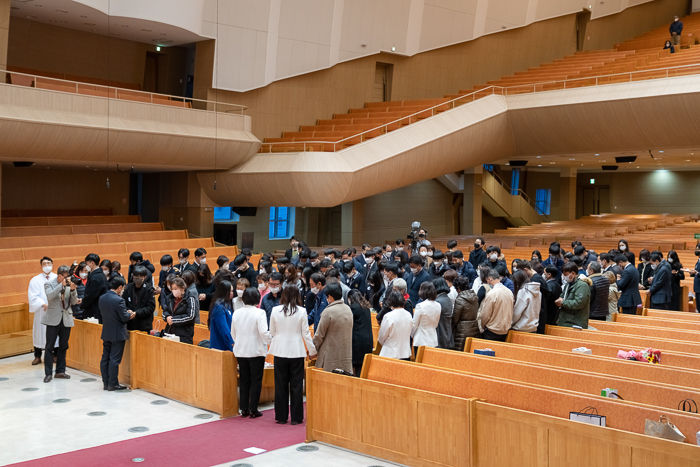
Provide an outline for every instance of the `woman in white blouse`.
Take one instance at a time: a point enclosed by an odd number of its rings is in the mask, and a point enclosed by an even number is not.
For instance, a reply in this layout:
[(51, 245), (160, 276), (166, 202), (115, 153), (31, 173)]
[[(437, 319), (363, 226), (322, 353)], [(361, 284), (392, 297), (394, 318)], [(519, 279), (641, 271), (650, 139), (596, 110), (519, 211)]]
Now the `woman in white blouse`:
[(406, 360), (410, 360), (411, 352), (410, 339), (412, 327), (412, 318), (410, 313), (404, 309), (405, 300), (402, 294), (396, 290), (392, 290), (385, 296), (384, 305), (392, 310), (386, 313), (382, 321), (378, 337), (378, 341), (382, 346), (379, 356)]
[(274, 357), (275, 393), (275, 418), (277, 424), (286, 424), (290, 409), (290, 393), (291, 395), (291, 425), (297, 425), (303, 422), (303, 392), (304, 362), (306, 355), (315, 356), (316, 350), (310, 334), (306, 310), (302, 305), (301, 295), (297, 287), (293, 286), (284, 288), (281, 294), (279, 305), (272, 308), (270, 319), (270, 333), (272, 337), (272, 341), (269, 351)]
[(413, 317), (411, 337), (413, 337), (414, 355), (417, 354), (417, 350), (419, 346), (437, 347), (438, 343), (437, 333), (437, 329), (441, 314), (441, 305), (436, 301), (437, 295), (435, 285), (430, 281), (426, 281), (421, 284), (419, 291), (419, 296), (422, 301), (416, 306)]
[(233, 352), (237, 359), (240, 373), (240, 399), (239, 404), (242, 416), (254, 418), (262, 416), (261, 412), (257, 410), (261, 392), (265, 359), (267, 354), (267, 346), (272, 341), (268, 329), (265, 311), (257, 307), (260, 302), (260, 294), (257, 288), (249, 287), (243, 293), (241, 298), (243, 305), (234, 312), (232, 318), (231, 334), (234, 342)]

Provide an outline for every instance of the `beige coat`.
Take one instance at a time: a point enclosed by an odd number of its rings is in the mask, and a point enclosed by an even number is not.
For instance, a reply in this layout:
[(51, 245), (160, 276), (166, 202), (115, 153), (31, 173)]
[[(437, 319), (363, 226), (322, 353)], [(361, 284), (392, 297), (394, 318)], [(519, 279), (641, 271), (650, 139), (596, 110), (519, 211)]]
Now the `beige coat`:
[(483, 333), (485, 328), (496, 334), (503, 335), (508, 333), (512, 326), (514, 300), (513, 293), (507, 288), (500, 283), (495, 285), (491, 291), (484, 298), (477, 314), (477, 321), (480, 332)]
[(352, 339), (353, 319), (352, 310), (339, 299), (327, 306), (321, 315), (318, 327), (314, 334), (313, 343), (318, 353), (316, 367), (330, 372), (336, 369), (341, 369), (352, 374)]

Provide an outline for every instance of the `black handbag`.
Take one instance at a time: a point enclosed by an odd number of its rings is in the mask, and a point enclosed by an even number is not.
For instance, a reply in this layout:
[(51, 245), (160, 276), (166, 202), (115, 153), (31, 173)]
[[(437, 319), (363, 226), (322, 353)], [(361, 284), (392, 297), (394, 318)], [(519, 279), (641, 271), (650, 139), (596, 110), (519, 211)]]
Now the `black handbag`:
[(692, 399), (687, 399), (680, 401), (678, 405), (678, 410), (685, 412), (693, 413), (698, 414), (698, 408), (696, 402)]

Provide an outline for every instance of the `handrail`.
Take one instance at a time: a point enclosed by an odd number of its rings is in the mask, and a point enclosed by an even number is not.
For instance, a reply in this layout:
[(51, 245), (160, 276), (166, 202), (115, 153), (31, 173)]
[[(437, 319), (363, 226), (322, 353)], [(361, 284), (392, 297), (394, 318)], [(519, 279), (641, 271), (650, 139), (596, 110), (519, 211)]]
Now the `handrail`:
[[(661, 71), (666, 71), (666, 78), (670, 77), (669, 70), (689, 68), (696, 67), (700, 68), (700, 63), (699, 64), (662, 68), (650, 70), (643, 70), (588, 77), (549, 81), (539, 83), (510, 86), (500, 86), (490, 85), (476, 91), (425, 109), (378, 126), (369, 130), (364, 131), (334, 142), (326, 141), (317, 141), (281, 142), (263, 143), (263, 146), (268, 146), (271, 154), (273, 145), (303, 145), (303, 152), (306, 152), (306, 145), (333, 144), (333, 152), (338, 152), (337, 145), (354, 138), (360, 137), (360, 142), (363, 142), (363, 135), (383, 129), (385, 134), (388, 133), (388, 127), (400, 122), (417, 116), (429, 111), (431, 112), (431, 117), (435, 115), (436, 109), (451, 104), (453, 110), (456, 102), (471, 97), (474, 103), (476, 94), (483, 93), (491, 91), (492, 95), (500, 95), (507, 96), (509, 89), (527, 88), (532, 87), (532, 92), (541, 92), (546, 91), (543, 89), (537, 90), (537, 87), (551, 84), (564, 83), (564, 89), (566, 89), (566, 82), (580, 81), (585, 80), (596, 80), (594, 86), (603, 86), (609, 84), (620, 84), (619, 82), (615, 83), (599, 83), (600, 78), (612, 77), (626, 75), (630, 75), (629, 82), (633, 82), (631, 74), (651, 73)], [(700, 74), (700, 70), (696, 74)], [(345, 149), (341, 147), (341, 151)], [(522, 91), (516, 94), (523, 93)]]
[[(539, 208), (535, 202), (526, 194), (524, 190), (520, 189), (513, 190), (510, 186), (506, 184), (500, 176), (496, 173), (492, 171), (484, 171), (493, 177), (495, 181), (501, 185), (511, 196), (519, 196), (523, 197), (528, 204), (535, 210), (538, 215), (542, 215), (547, 219), (549, 219), (549, 215)], [(515, 190), (516, 194), (512, 194)]]
[[(224, 113), (237, 112), (244, 116), (248, 107), (244, 105), (198, 99), (194, 98), (164, 94), (118, 87), (63, 79), (44, 76), (36, 74), (30, 74), (12, 71), (5, 69), (0, 69), (0, 73), (7, 73), (11, 75), (19, 75), (33, 78), (34, 88), (46, 91), (61, 92), (65, 91), (36, 87), (36, 82), (37, 78), (51, 82), (75, 84), (75, 94), (101, 98), (105, 98), (102, 96), (94, 96), (80, 92), (80, 85), (104, 89), (108, 90), (108, 95), (105, 97), (111, 99), (130, 100), (128, 99), (119, 99), (119, 92), (132, 93), (137, 93), (149, 96), (151, 104), (160, 105), (164, 105), (157, 102), (159, 98), (166, 98), (174, 102), (182, 102), (182, 108), (188, 108), (186, 103), (196, 102), (215, 105), (214, 111), (218, 111), (217, 106), (229, 106), (235, 109), (223, 110)], [(114, 98), (110, 93), (114, 89)], [(165, 105), (168, 107), (178, 107), (176, 106)], [(28, 87), (30, 86), (17, 85), (17, 86)], [(156, 96), (156, 102), (154, 102), (154, 96)]]

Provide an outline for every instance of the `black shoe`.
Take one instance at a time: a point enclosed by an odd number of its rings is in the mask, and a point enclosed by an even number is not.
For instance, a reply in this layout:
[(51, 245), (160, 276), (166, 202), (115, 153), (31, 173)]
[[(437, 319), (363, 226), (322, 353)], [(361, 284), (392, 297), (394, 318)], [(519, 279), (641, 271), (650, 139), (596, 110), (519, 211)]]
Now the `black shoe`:
[(116, 385), (118, 386), (109, 386), (107, 387), (107, 391), (119, 391), (128, 389), (128, 386), (120, 385)]
[(108, 390), (108, 386), (107, 385), (103, 385), (103, 390), (106, 390), (104, 391)]
[(245, 411), (241, 411), (241, 416), (242, 418), (246, 418), (250, 416), (250, 411), (248, 410), (243, 410)]
[(293, 426), (295, 426), (303, 423), (303, 421), (292, 421), (291, 424)]
[(52, 375), (46, 375), (43, 381), (45, 383), (49, 383), (52, 379)]
[(276, 420), (276, 424), (287, 424), (287, 420), (282, 421), (278, 420)]
[(64, 373), (56, 373), (54, 376), (54, 378), (59, 379), (70, 379), (70, 375), (68, 375)]
[(256, 411), (251, 411), (250, 418), (252, 419), (257, 418), (263, 416), (263, 413), (259, 411), (255, 410)]

